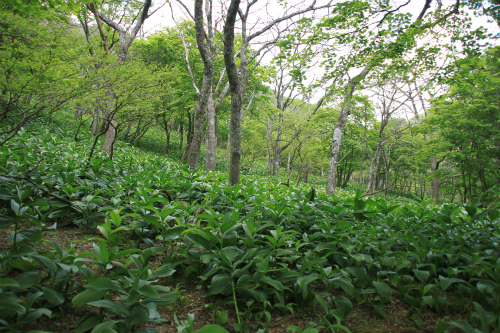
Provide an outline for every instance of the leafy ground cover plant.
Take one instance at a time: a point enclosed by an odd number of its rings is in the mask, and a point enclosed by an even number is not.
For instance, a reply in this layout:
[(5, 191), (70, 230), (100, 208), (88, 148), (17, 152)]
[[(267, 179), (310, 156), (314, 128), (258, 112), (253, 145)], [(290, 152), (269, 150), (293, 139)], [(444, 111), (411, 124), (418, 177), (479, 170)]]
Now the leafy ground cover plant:
[[(0, 226), (8, 236), (0, 254), (0, 282), (3, 311), (0, 323), (5, 330), (22, 331), (25, 325), (56, 314), (65, 300), (72, 299), (75, 306), (99, 312), (84, 315), (76, 327), (78, 331), (153, 331), (148, 323), (174, 322), (174, 316), (167, 320), (164, 315), (174, 308), (178, 295), (167, 284), (171, 278), (177, 283), (195, 283), (207, 297), (206, 304), (217, 304), (214, 318), (221, 325), (236, 332), (269, 331), (274, 319), (284, 316), (295, 316), (308, 307), (317, 321), (300, 330), (349, 331), (348, 325), (357, 308), (368, 308), (372, 316), (387, 317), (387, 309), (396, 301), (405, 303), (406, 314), (421, 326), (420, 313), (454, 317), (444, 320), (437, 330), (456, 327), (466, 331), (477, 330), (494, 332), (499, 329), (500, 279), (500, 213), (483, 209), (477, 204), (436, 206), (428, 200), (411, 204), (381, 198), (363, 199), (360, 192), (335, 197), (307, 188), (277, 186), (277, 181), (244, 176), (240, 185), (229, 187), (223, 174), (192, 172), (156, 156), (133, 154), (133, 148), (118, 144), (117, 149), (127, 150), (128, 156), (118, 153), (112, 162), (98, 155), (88, 163), (85, 157), (88, 146), (67, 140), (68, 133), (42, 130), (36, 137), (25, 131), (0, 148)], [(62, 225), (98, 231), (95, 238), (83, 240), (91, 245), (79, 253), (71, 246), (65, 250), (54, 241), (43, 243), (43, 232)], [(179, 319), (177, 326), (194, 330), (194, 321)]]

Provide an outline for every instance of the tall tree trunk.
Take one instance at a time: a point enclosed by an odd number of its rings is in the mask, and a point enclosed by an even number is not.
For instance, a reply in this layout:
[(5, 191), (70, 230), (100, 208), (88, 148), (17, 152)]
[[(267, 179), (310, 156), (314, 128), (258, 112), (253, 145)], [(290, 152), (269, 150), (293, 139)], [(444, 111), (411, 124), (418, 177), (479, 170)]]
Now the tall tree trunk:
[(180, 139), (179, 144), (179, 150), (182, 150), (184, 137), (184, 128), (183, 124), (181, 124), (179, 130)]
[(211, 91), (209, 94), (207, 106), (206, 111), (207, 124), (206, 141), (206, 171), (215, 171), (216, 165), (216, 148), (217, 144), (216, 129), (216, 115), (213, 98), (213, 94)]
[(281, 154), (281, 142), (283, 123), (283, 118), (282, 114), (279, 114), (278, 119), (279, 126), (277, 130), (277, 135), (275, 143), (273, 147), (273, 175), (278, 177), (280, 164)]
[(99, 103), (96, 103), (93, 115), (92, 130), (92, 136), (97, 136), (99, 132), (99, 126), (100, 108)]
[(434, 155), (431, 159), (431, 171), (434, 175), (432, 179), (432, 197), (436, 204), (440, 204), (440, 181), (435, 174), (439, 167), (439, 163)]
[[(206, 40), (207, 36), (205, 32), (203, 13), (203, 0), (195, 0), (195, 24), (197, 45), (204, 64), (204, 69), (202, 81), (202, 86), (198, 95), (198, 99), (193, 112), (194, 123), (193, 130), (193, 135), (189, 154), (188, 163), (190, 169), (197, 169), (203, 133), (203, 127), (205, 111), (208, 101), (212, 93), (213, 69), (213, 58), (211, 57), (211, 53), (207, 45)], [(207, 8), (208, 10), (209, 21), (211, 21), (211, 1), (209, 0)], [(211, 105), (212, 111), (215, 115), (213, 100), (213, 95)], [(213, 123), (211, 128), (215, 128), (215, 124)], [(211, 156), (214, 160), (215, 163), (215, 158)], [(215, 164), (213, 168), (215, 169)]]
[(337, 167), (340, 148), (341, 144), (342, 134), (347, 117), (350, 113), (350, 109), (353, 93), (358, 85), (368, 74), (373, 67), (372, 65), (368, 65), (356, 76), (349, 81), (346, 88), (342, 110), (334, 130), (333, 136), (331, 153), (327, 177), (327, 184), (326, 188), (327, 194), (331, 194), (335, 193), (336, 177)]
[[(230, 129), (231, 134), (230, 157), (229, 185), (234, 185), (239, 183), (240, 168), (241, 160), (241, 120), (242, 96), (241, 92), (245, 89), (241, 89), (237, 70), (234, 58), (234, 30), (236, 15), (238, 11), (240, 0), (231, 0), (227, 13), (226, 20), (224, 27), (224, 59), (229, 82), (230, 83), (231, 101)], [(246, 55), (246, 49), (245, 52), (241, 52), (241, 56)], [(243, 77), (247, 73), (241, 73)], [(241, 62), (247, 61), (242, 58)]]
[(180, 161), (180, 163), (184, 163), (187, 159), (189, 155), (191, 145), (192, 133), (192, 117), (189, 111), (188, 112), (188, 130), (186, 134), (186, 147), (182, 157)]
[(365, 192), (365, 193), (369, 193), (375, 191), (376, 183), (376, 177), (378, 170), (380, 157), (381, 149), (380, 145), (379, 145), (376, 150), (374, 155), (370, 160), (370, 165), (368, 173), (368, 181), (367, 188)]
[(266, 154), (266, 171), (270, 174), (272, 173), (271, 158), (272, 135), (272, 130), (274, 122), (275, 121), (271, 122), (269, 117), (265, 117), (267, 118), (266, 135), (266, 141), (267, 145)]

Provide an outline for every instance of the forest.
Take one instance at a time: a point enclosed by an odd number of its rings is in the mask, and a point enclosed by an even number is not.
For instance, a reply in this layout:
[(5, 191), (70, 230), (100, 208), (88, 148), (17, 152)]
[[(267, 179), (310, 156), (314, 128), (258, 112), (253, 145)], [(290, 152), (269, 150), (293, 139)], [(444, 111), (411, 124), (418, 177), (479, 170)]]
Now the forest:
[(1, 0), (0, 23), (0, 332), (148, 333), (301, 332), (451, 332), (482, 333), (500, 331), (500, 2), (496, 0), (357, 0), (345, 1), (193, 0)]

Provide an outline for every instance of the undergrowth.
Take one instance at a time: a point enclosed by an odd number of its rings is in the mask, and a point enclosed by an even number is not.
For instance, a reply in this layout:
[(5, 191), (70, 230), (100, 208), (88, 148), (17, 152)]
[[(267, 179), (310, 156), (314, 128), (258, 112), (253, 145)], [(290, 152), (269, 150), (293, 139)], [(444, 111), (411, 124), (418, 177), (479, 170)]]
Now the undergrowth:
[[(192, 171), (161, 156), (140, 151), (128, 144), (117, 143), (113, 161), (98, 152), (89, 162), (90, 138), (83, 136), (75, 143), (70, 132), (40, 125), (35, 132), (25, 130), (0, 149), (0, 227), (9, 230), (9, 246), (0, 251), (0, 330), (23, 333), (26, 325), (44, 317), (51, 317), (69, 300), (75, 308), (89, 309), (76, 326), (76, 332), (155, 332), (155, 326), (165, 322), (157, 307), (177, 303), (179, 295), (164, 283), (172, 278), (197, 281), (211, 295), (219, 295), (221, 303), (213, 306), (218, 325), (211, 325), (197, 332), (265, 332), (275, 312), (293, 315), (300, 308), (309, 307), (323, 319), (317, 323), (311, 323), (304, 329), (290, 326), (290, 330), (309, 332), (330, 331), (349, 331), (345, 324), (353, 307), (364, 303), (379, 317), (387, 316), (385, 308), (396, 296), (410, 306), (409, 317), (414, 317), (416, 326), (423, 325), (414, 314), (429, 310), (445, 317), (457, 313), (470, 313), (468, 320), (442, 321), (435, 332), (443, 332), (454, 326), (466, 332), (495, 332), (500, 330), (500, 218), (499, 211), (482, 209), (479, 203), (469, 205), (451, 204), (437, 206), (427, 199), (420, 202), (361, 198), (361, 192), (340, 191), (335, 197), (307, 186), (279, 186), (279, 180), (253, 175), (242, 176), (241, 184), (229, 187), (225, 173)], [(77, 253), (74, 247), (62, 248), (57, 242), (44, 240), (45, 231), (63, 226), (98, 229), (99, 237), (94, 237), (91, 251)], [(227, 325), (227, 312), (218, 308), (223, 305), (232, 305), (235, 315), (232, 328)], [(177, 322), (180, 332), (192, 332), (192, 318)], [(49, 245), (42, 250), (37, 244)]]

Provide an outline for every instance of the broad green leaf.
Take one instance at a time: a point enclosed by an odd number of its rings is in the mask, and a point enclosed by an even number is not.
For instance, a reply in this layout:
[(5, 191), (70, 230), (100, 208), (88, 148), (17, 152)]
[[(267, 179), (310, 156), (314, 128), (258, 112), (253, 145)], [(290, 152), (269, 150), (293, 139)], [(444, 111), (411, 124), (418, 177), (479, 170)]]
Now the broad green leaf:
[(262, 281), (270, 285), (275, 289), (281, 292), (285, 289), (284, 288), (283, 285), (279, 281), (266, 276), (265, 276), (261, 278), (261, 282)]
[(6, 278), (0, 278), (0, 287), (20, 287), (19, 283), (16, 281), (12, 279)]
[(93, 243), (94, 252), (98, 255), (98, 257), (102, 264), (103, 263), (108, 263), (110, 259), (109, 253), (105, 242), (104, 241), (104, 240), (99, 239), (98, 244)]
[(121, 287), (119, 283), (108, 278), (104, 277), (100, 277), (92, 280), (86, 285), (86, 288), (94, 290), (111, 290), (118, 291), (124, 293), (125, 293), (125, 290)]
[(466, 333), (479, 333), (479, 332), (463, 319), (459, 319), (461, 320), (453, 321), (452, 321), (448, 323), (460, 329)]
[(225, 274), (218, 274), (220, 275), (215, 275), (212, 279), (211, 284), (209, 290), (209, 294), (211, 295), (220, 294), (227, 295), (231, 292), (232, 288), (231, 283), (231, 278), (229, 275)]
[(168, 305), (173, 303), (176, 301), (177, 301), (179, 294), (176, 292), (169, 292), (171, 293), (166, 293), (162, 294), (157, 297), (148, 299), (148, 302), (153, 302), (157, 304), (158, 305)]
[(26, 312), (26, 307), (21, 304), (20, 304), (13, 299), (12, 298), (8, 298), (3, 300), (0, 303), (0, 311), (3, 313), (16, 312), (14, 313), (25, 314)]
[(103, 321), (104, 318), (100, 315), (94, 314), (89, 314), (80, 319), (76, 324), (75, 329), (75, 333), (83, 333), (89, 331), (94, 328)]
[(74, 297), (72, 300), (73, 306), (78, 307), (80, 307), (94, 301), (100, 300), (107, 294), (107, 290), (95, 290), (87, 289)]
[(347, 298), (343, 296), (338, 296), (334, 298), (334, 302), (337, 307), (343, 312), (344, 316), (346, 316), (352, 311), (353, 307), (353, 306), (350, 300)]
[(127, 319), (129, 325), (132, 326), (138, 325), (146, 323), (149, 319), (149, 313), (148, 309), (139, 305), (135, 307), (130, 311), (130, 314)]
[(167, 277), (173, 275), (176, 271), (170, 266), (172, 265), (163, 265), (154, 271), (150, 278), (151, 279), (155, 279), (161, 277)]
[(33, 255), (33, 257), (46, 267), (53, 271), (53, 272), (57, 272), (58, 269), (56, 263), (50, 259), (44, 256), (40, 255)]
[(114, 329), (115, 327), (115, 323), (117, 323), (113, 320), (109, 320), (107, 321), (97, 325), (91, 332), (92, 333), (119, 333)]
[(43, 287), (42, 289), (45, 296), (48, 301), (53, 305), (59, 305), (63, 303), (64, 303), (65, 299), (63, 295), (58, 292), (58, 291), (50, 289)]
[(113, 313), (126, 317), (130, 314), (127, 308), (124, 304), (120, 302), (116, 302), (109, 300), (98, 300), (100, 301), (95, 301), (87, 303), (89, 305), (96, 306), (102, 308), (107, 309)]
[(48, 310), (50, 309), (43, 308), (39, 308), (35, 310), (28, 313), (24, 318), (24, 322), (27, 323), (34, 321), (41, 317), (42, 315), (46, 315), (49, 319), (52, 315), (52, 311)]
[(235, 261), (239, 254), (243, 253), (244, 252), (240, 249), (234, 246), (227, 246), (229, 247), (224, 247), (222, 250), (223, 252), (230, 261), (233, 262)]
[(42, 277), (42, 276), (34, 272), (25, 272), (16, 277), (16, 280), (19, 284), (19, 288), (24, 289), (28, 288), (34, 285), (40, 284)]
[(158, 297), (159, 295), (155, 288), (153, 286), (149, 285), (144, 285), (138, 289), (136, 290), (142, 295), (148, 297)]
[(425, 271), (414, 269), (413, 270), (413, 271), (415, 275), (422, 283), (426, 283), (428, 280), (430, 276), (430, 272), (429, 271)]
[(392, 291), (390, 287), (384, 282), (378, 282), (374, 281), (373, 284), (375, 286), (377, 293), (381, 298), (382, 302), (387, 303), (385, 302), (389, 302), (392, 296)]
[(208, 325), (194, 332), (197, 333), (229, 333), (227, 330), (222, 327), (218, 325), (212, 324), (213, 325)]

